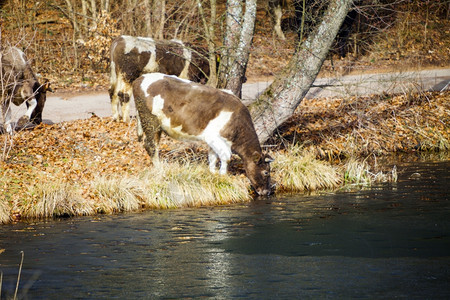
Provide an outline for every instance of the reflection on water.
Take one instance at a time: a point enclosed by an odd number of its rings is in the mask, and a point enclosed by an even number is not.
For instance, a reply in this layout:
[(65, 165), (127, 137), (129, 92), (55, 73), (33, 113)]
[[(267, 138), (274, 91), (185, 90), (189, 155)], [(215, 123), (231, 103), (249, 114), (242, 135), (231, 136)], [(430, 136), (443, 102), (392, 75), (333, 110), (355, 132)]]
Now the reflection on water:
[(450, 162), (416, 163), (399, 167), (400, 173), (398, 183), (381, 185), (355, 192), (341, 192), (311, 196), (297, 195), (253, 202), (249, 204), (210, 208), (144, 212), (139, 214), (77, 218), (65, 220), (0, 226), (0, 269), (3, 273), (2, 298), (10, 298), (14, 290), (21, 250), (26, 254), (19, 293), (29, 299), (115, 299), (206, 297), (224, 299), (242, 297), (260, 299), (287, 298), (442, 298), (450, 298), (450, 205), (449, 196)]

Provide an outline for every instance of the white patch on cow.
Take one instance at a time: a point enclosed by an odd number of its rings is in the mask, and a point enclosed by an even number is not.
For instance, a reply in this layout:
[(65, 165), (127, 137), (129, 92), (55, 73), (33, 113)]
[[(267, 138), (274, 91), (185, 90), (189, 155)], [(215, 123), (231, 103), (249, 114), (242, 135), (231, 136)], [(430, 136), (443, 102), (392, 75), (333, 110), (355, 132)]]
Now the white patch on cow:
[[(231, 158), (231, 147), (232, 143), (228, 140), (221, 136), (220, 131), (227, 125), (233, 113), (234, 112), (222, 111), (217, 117), (209, 122), (207, 126), (204, 130), (200, 135), (200, 139), (206, 142), (212, 150), (219, 158), (221, 162), (219, 173), (223, 175), (227, 173), (227, 166), (228, 162)], [(210, 162), (210, 168), (212, 172), (214, 172), (215, 166), (214, 155), (210, 154), (209, 156)]]
[(161, 119), (166, 116), (165, 115), (163, 112), (164, 103), (164, 99), (160, 96), (162, 95), (156, 95), (152, 100), (152, 114), (156, 116), (160, 119)]
[(220, 132), (229, 121), (233, 112), (225, 111), (221, 111), (218, 116), (210, 121), (204, 130), (200, 135), (205, 137), (205, 138), (209, 136), (216, 135), (220, 135)]
[(22, 51), (18, 50), (20, 54), (20, 58), (21, 58), (23, 64), (26, 64), (26, 57), (24, 53)]
[(36, 108), (37, 104), (37, 100), (35, 98), (31, 98), (33, 99), (27, 100), (28, 105), (29, 105), (27, 110), (25, 114), (28, 118), (29, 120), (31, 117), (31, 115), (35, 108)]
[(224, 93), (230, 94), (234, 96), (236, 95), (230, 90), (228, 89), (221, 89), (221, 91), (226, 92)]
[(137, 49), (139, 53), (147, 51), (155, 52), (156, 47), (154, 39), (142, 37), (122, 36), (125, 42), (125, 46), (124, 53), (127, 54), (133, 49), (135, 48)]
[(156, 72), (159, 70), (159, 66), (156, 60), (156, 47), (153, 47), (147, 50), (151, 52), (151, 53), (149, 61), (147, 63), (143, 69), (142, 73), (147, 73)]
[(160, 120), (162, 129), (163, 129), (168, 132), (170, 136), (170, 132), (175, 129), (171, 128), (170, 118), (167, 118), (163, 111), (164, 105), (164, 99), (160, 96), (162, 95), (156, 95), (152, 100), (152, 114), (154, 115)]

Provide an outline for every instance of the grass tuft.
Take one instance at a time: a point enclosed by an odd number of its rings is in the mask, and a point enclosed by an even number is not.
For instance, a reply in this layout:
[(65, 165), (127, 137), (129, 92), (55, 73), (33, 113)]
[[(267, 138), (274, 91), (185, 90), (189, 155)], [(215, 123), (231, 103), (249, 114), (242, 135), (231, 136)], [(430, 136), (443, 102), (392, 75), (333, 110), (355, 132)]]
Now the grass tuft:
[(116, 212), (136, 211), (141, 207), (140, 199), (143, 192), (139, 181), (129, 177), (100, 177), (91, 184), (91, 188), (98, 201), (96, 204), (96, 212), (110, 214)]
[(274, 161), (272, 164), (273, 172), (272, 178), (277, 182), (277, 192), (287, 192), (312, 191), (320, 189), (331, 189), (339, 187), (342, 181), (339, 173), (339, 169), (329, 163), (322, 161), (316, 159), (312, 153), (306, 151), (300, 146), (291, 146), (285, 151), (281, 151), (273, 153)]
[(61, 181), (51, 182), (46, 182), (40, 181), (41, 183), (30, 188), (29, 192), (32, 200), (24, 204), (21, 208), (21, 214), (29, 218), (49, 218), (57, 216), (65, 216), (88, 215), (92, 214), (95, 210), (89, 200), (86, 200), (82, 197), (81, 190), (78, 186)]
[(397, 171), (395, 165), (390, 172), (386, 173), (380, 171), (376, 173), (370, 171), (370, 165), (365, 161), (361, 161), (352, 158), (347, 161), (343, 167), (344, 177), (344, 185), (370, 185), (374, 183), (381, 182), (397, 181)]
[(10, 220), (10, 206), (9, 206), (7, 201), (5, 200), (0, 200), (0, 224), (4, 223), (8, 223)]
[(123, 178), (98, 178), (92, 185), (93, 192), (100, 200), (99, 211), (107, 213), (119, 211), (129, 211), (136, 210), (140, 207), (163, 208), (194, 207), (209, 205), (214, 205), (247, 201), (251, 199), (247, 183), (244, 179), (233, 176), (223, 176), (211, 174), (207, 168), (202, 165), (187, 163), (182, 164), (175, 162), (161, 162), (137, 176), (131, 176)]

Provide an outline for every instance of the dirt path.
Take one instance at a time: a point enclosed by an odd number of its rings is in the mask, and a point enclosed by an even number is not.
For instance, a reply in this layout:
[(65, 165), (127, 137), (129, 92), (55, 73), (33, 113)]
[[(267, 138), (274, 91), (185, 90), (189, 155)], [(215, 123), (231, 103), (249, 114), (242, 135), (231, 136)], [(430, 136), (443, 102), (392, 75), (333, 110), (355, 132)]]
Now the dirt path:
[[(445, 89), (449, 89), (450, 77), (450, 69), (436, 69), (431, 70), (396, 73), (364, 74), (360, 75), (350, 75), (337, 78), (318, 78), (308, 93), (307, 98), (318, 98), (335, 96), (340, 97), (351, 95), (362, 95), (382, 93), (402, 93), (410, 91), (429, 90), (439, 91)], [(111, 110), (109, 96), (106, 90), (105, 92), (82, 93), (78, 95), (72, 93), (67, 95), (63, 94), (49, 95), (47, 101), (43, 114), (44, 122), (48, 124), (89, 118), (94, 114), (100, 117), (107, 117), (111, 116)], [(271, 82), (260, 82), (244, 84), (243, 89), (243, 102), (253, 99), (267, 87)], [(25, 105), (18, 108), (13, 106), (13, 119), (16, 120), (25, 112)], [(131, 109), (131, 115), (135, 114), (134, 103)]]

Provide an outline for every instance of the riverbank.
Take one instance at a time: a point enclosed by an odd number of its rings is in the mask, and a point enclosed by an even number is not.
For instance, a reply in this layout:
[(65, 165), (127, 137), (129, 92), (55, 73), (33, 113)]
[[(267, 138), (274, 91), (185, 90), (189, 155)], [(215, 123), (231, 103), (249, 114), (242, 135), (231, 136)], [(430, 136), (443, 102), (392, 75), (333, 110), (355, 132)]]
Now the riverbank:
[[(2, 135), (2, 143), (10, 143), (6, 159), (0, 163), (0, 221), (5, 223), (30, 218), (42, 218), (133, 211), (149, 208), (169, 208), (224, 204), (251, 200), (252, 196), (240, 160), (234, 157), (230, 163), (230, 176), (211, 176), (207, 169), (207, 150), (198, 144), (187, 144), (164, 138), (161, 144), (161, 156), (164, 163), (163, 167), (151, 167), (150, 159), (136, 137), (134, 120), (129, 124), (117, 123), (108, 117), (102, 118), (94, 116), (88, 119), (39, 126), (31, 130), (24, 130), (16, 133), (10, 142), (7, 136)], [(290, 121), (283, 125), (270, 143), (269, 148), (276, 160), (272, 167), (272, 176), (278, 193), (332, 189), (354, 182), (369, 184), (374, 180), (395, 180), (395, 171), (368, 164), (369, 158), (380, 157), (399, 152), (408, 153), (423, 151), (439, 151), (446, 160), (450, 142), (450, 92), (374, 96), (343, 99), (317, 99), (305, 100)]]

